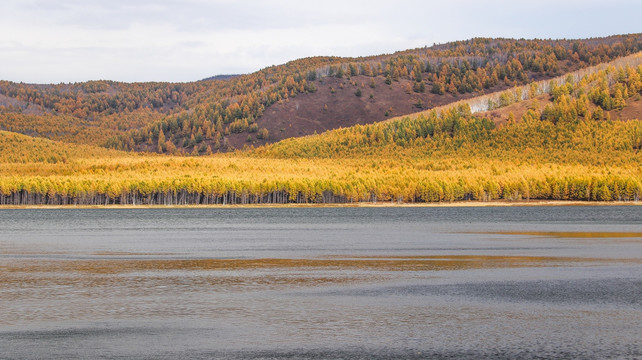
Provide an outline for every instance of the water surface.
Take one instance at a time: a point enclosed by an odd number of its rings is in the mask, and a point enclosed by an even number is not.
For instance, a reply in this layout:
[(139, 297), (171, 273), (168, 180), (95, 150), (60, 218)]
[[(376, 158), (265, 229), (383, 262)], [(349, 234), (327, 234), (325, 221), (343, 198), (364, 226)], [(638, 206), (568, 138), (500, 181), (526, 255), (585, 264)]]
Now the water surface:
[(642, 356), (639, 332), (642, 322), (642, 206), (581, 207), (438, 208), (74, 209), (0, 209), (0, 358), (365, 358), (633, 358)]

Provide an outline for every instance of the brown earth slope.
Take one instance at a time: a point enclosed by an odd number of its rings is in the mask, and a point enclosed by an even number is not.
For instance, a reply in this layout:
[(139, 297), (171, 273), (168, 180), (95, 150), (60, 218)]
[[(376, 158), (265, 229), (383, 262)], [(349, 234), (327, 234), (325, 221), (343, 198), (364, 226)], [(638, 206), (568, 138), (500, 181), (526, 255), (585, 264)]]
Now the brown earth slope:
[[(402, 116), (482, 95), (478, 92), (453, 95), (447, 92), (442, 95), (431, 93), (432, 81), (425, 81), (425, 90), (421, 92), (413, 91), (413, 81), (403, 78), (393, 81), (388, 85), (384, 76), (373, 77), (358, 75), (357, 76), (338, 78), (333, 76), (323, 77), (314, 82), (317, 92), (299, 94), (268, 107), (256, 121), (258, 128), (267, 128), (269, 135), (268, 139), (259, 139), (255, 134), (239, 133), (226, 136), (227, 145), (238, 149), (247, 146), (259, 146), (292, 137), (299, 137), (334, 129), (378, 122), (397, 116)], [(555, 77), (550, 74), (529, 72), (528, 76), (531, 81), (547, 80)], [(484, 93), (493, 93), (509, 89), (513, 84), (501, 82), (496, 86), (486, 89)], [(570, 72), (574, 66), (568, 61), (559, 61), (560, 73)], [(357, 96), (357, 90), (361, 90), (361, 95)]]
[[(262, 116), (256, 120), (259, 128), (266, 128), (270, 134), (267, 140), (257, 139), (256, 135), (250, 135), (251, 141), (248, 141), (248, 133), (230, 134), (227, 138), (228, 144), (235, 148), (241, 148), (246, 145), (256, 146), (279, 141), (291, 137), (303, 136), (338, 128), (378, 122), (394, 116), (406, 115), (479, 95), (474, 93), (452, 95), (448, 93), (441, 95), (433, 94), (428, 91), (432, 85), (429, 81), (424, 92), (414, 92), (412, 88), (413, 82), (403, 79), (386, 84), (384, 77), (353, 76), (349, 78), (326, 77), (316, 81), (317, 92), (301, 94), (282, 101), (267, 108)], [(508, 87), (503, 84), (487, 91), (492, 92), (504, 90)], [(357, 90), (361, 90), (361, 95), (357, 96)]]

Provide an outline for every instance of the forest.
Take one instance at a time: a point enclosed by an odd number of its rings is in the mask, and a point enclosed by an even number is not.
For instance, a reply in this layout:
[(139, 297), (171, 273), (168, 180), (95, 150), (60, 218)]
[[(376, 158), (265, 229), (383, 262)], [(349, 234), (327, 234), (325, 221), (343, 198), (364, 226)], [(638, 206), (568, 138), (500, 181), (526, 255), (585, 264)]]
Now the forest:
[[(101, 80), (75, 84), (37, 85), (0, 81), (0, 129), (27, 135), (80, 144), (89, 144), (126, 151), (154, 152), (177, 155), (205, 155), (272, 143), (277, 129), (261, 119), (267, 108), (305, 94), (313, 96), (330, 78), (339, 79), (355, 94), (370, 93), (374, 102), (387, 98), (385, 87), (403, 86), (409, 94), (429, 94), (434, 103), (444, 103), (495, 92), (534, 81), (543, 80), (633, 54), (642, 50), (642, 34), (633, 34), (582, 40), (521, 40), (480, 38), (399, 52), (394, 54), (357, 58), (317, 57), (296, 60), (282, 65), (269, 67), (253, 73), (224, 80), (207, 80), (188, 83), (122, 83)], [(394, 115), (404, 104), (393, 102), (384, 113)], [(417, 106), (422, 108), (425, 101), (417, 100)]]
[[(541, 81), (430, 110), (377, 123), (334, 130), (321, 134), (289, 139), (271, 145), (208, 156), (184, 156), (129, 152), (81, 144), (71, 144), (4, 131), (0, 133), (0, 205), (48, 204), (53, 205), (101, 205), (118, 204), (147, 205), (333, 203), (385, 202), (402, 203), (481, 201), (575, 200), (637, 202), (642, 196), (642, 123), (639, 119), (613, 120), (619, 114), (640, 110), (642, 105), (642, 56), (638, 54), (601, 66), (593, 67), (549, 81)], [(473, 111), (470, 104), (487, 103), (485, 110), (499, 111), (504, 122), (494, 121)], [(520, 119), (508, 110), (512, 104), (526, 108)]]

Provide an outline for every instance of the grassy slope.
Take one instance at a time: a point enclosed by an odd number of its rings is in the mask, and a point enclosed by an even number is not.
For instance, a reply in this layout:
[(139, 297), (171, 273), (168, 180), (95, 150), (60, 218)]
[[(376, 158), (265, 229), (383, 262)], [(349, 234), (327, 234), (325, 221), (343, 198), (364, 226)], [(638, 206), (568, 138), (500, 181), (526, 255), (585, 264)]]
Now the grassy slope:
[(100, 158), (120, 156), (132, 156), (126, 153), (88, 145), (82, 145), (72, 144), (41, 138), (33, 137), (17, 133), (0, 130), (0, 163), (47, 163), (51, 164), (62, 163), (72, 160), (94, 158)]

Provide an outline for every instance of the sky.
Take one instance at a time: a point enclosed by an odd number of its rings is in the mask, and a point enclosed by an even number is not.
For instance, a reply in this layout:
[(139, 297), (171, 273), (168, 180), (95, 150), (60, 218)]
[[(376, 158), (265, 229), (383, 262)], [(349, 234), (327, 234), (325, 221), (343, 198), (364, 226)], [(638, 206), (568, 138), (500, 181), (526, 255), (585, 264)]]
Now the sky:
[(250, 73), (266, 67), (309, 56), (368, 56), (476, 37), (535, 38), (583, 38), (642, 32), (642, 0), (568, 0), (511, 1), (499, 0), (422, 1), (338, 0), (250, 0), (244, 1), (216, 0), (0, 0), (0, 80), (33, 83), (63, 83), (93, 80), (185, 82), (199, 80), (213, 75)]

